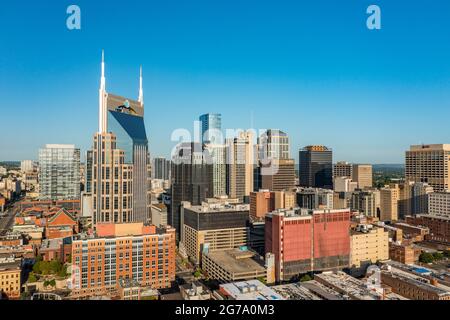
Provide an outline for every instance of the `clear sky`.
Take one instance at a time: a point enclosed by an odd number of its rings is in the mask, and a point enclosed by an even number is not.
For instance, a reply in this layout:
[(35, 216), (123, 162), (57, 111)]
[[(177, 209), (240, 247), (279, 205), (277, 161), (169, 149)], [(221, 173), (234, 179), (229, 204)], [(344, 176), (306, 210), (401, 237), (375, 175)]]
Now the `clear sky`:
[[(286, 131), (291, 138), (291, 152), (296, 159), (298, 148), (310, 144), (324, 144), (334, 149), (334, 160), (377, 163), (403, 163), (405, 151), (412, 143), (450, 143), (450, 0), (316, 0), (312, 1), (218, 0), (160, 1), (38, 0), (2, 2), (0, 6), (0, 160), (36, 159), (39, 147), (47, 143), (72, 143), (85, 151), (90, 147), (97, 124), (101, 49), (105, 48), (107, 91), (137, 99), (139, 64), (144, 65), (145, 119), (152, 156), (168, 156), (174, 144), (169, 138), (173, 130), (179, 128), (192, 129), (194, 120), (204, 112), (220, 112), (223, 116), (223, 127), (231, 128), (277, 128)], [(371, 4), (379, 4), (382, 14), (382, 30), (372, 32), (366, 28), (366, 9)], [(82, 30), (72, 32), (66, 28), (66, 9), (72, 3), (81, 7)]]

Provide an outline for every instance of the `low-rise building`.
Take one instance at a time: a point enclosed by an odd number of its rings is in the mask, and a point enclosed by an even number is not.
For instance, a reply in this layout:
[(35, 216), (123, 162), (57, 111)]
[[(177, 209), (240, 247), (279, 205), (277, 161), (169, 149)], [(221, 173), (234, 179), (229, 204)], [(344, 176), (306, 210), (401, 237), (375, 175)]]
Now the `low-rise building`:
[(352, 230), (350, 235), (351, 241), (350, 262), (350, 266), (357, 268), (380, 261), (389, 259), (389, 233), (382, 228), (371, 225), (359, 225), (354, 229)]
[(198, 281), (194, 281), (194, 282), (187, 284), (181, 285), (180, 287), (180, 291), (181, 295), (184, 300), (211, 300), (212, 296), (212, 294), (210, 290), (204, 285)]
[(13, 257), (8, 257), (6, 258), (0, 258), (0, 295), (6, 296), (6, 298), (11, 299), (16, 299), (20, 298), (21, 282), (21, 260)]
[(221, 284), (219, 290), (214, 293), (215, 299), (224, 300), (287, 300), (279, 294), (264, 284), (257, 280), (250, 280), (248, 281), (236, 282), (224, 284)]
[(266, 279), (267, 275), (266, 269), (264, 266), (264, 260), (253, 252), (248, 250), (245, 248), (236, 248), (236, 249), (212, 251), (203, 254), (202, 265), (202, 269), (207, 273), (210, 278), (223, 282), (230, 282), (255, 279), (261, 278)]
[(389, 259), (406, 264), (414, 264), (418, 260), (421, 250), (416, 248), (411, 244), (396, 242), (393, 241), (389, 243)]
[(450, 288), (437, 283), (437, 281), (430, 281), (417, 275), (413, 275), (409, 273), (393, 267), (389, 266), (387, 270), (381, 270), (381, 282), (386, 285), (392, 288), (392, 291), (409, 299), (418, 300), (450, 300)]

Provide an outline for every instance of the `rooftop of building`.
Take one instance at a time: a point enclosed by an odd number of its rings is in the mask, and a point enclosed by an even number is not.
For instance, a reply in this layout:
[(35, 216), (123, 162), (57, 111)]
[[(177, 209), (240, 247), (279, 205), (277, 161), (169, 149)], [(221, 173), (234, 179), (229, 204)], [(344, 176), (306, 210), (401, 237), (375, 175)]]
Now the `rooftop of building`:
[(438, 151), (443, 150), (450, 151), (450, 144), (422, 144), (420, 145), (411, 145), (409, 151)]
[(403, 268), (402, 266), (390, 263), (388, 268), (382, 271), (382, 273), (387, 274), (391, 276), (409, 284), (434, 293), (440, 296), (450, 296), (450, 287), (437, 283), (435, 285), (431, 284), (429, 280), (420, 276), (418, 272), (413, 273), (415, 267), (410, 267), (411, 270)]
[(215, 263), (231, 273), (242, 273), (254, 271), (265, 272), (264, 263), (263, 259), (258, 259), (259, 257), (256, 253), (251, 251), (246, 248), (240, 249), (236, 248), (237, 249), (212, 251), (204, 254), (209, 258)]
[(40, 250), (56, 250), (60, 249), (63, 242), (63, 240), (61, 239), (43, 239), (40, 248)]
[(158, 210), (162, 211), (167, 210), (167, 206), (165, 204), (161, 203), (154, 203), (156, 204), (152, 204), (152, 208), (158, 209)]
[(273, 211), (269, 213), (267, 213), (266, 217), (271, 217), (274, 215), (284, 216), (285, 218), (306, 219), (311, 219), (314, 214), (320, 214), (343, 213), (350, 213), (350, 209), (313, 209), (299, 208), (295, 208), (293, 209), (278, 209)]
[(320, 296), (315, 294), (314, 292), (309, 289), (302, 283), (289, 283), (291, 284), (286, 284), (274, 286), (270, 288), (278, 293), (288, 300), (324, 300)]
[(273, 290), (257, 280), (251, 280), (247, 281), (229, 283), (220, 285), (220, 291), (222, 294), (229, 295), (236, 300), (286, 300), (282, 296)]
[(10, 256), (6, 257), (0, 257), (0, 272), (5, 271), (16, 270), (20, 270), (21, 268), (21, 259), (18, 259), (13, 256)]
[(250, 205), (241, 203), (237, 204), (233, 203), (211, 203), (203, 202), (202, 205), (194, 205), (194, 206), (189, 203), (184, 202), (184, 208), (197, 213), (222, 213), (229, 212), (246, 211), (250, 211)]
[(185, 292), (188, 296), (191, 296), (207, 295), (211, 294), (211, 292), (205, 285), (198, 281), (194, 281), (194, 282), (181, 285), (180, 286), (180, 290)]

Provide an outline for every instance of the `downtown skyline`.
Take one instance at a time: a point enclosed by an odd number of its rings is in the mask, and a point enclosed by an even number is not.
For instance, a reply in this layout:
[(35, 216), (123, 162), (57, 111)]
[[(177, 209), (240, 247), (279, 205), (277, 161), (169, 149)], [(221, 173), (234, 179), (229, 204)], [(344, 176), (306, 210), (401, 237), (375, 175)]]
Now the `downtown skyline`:
[[(172, 131), (179, 128), (193, 131), (193, 122), (203, 113), (222, 113), (223, 128), (281, 129), (291, 137), (291, 156), (298, 160), (298, 149), (310, 144), (321, 144), (333, 148), (335, 162), (341, 160), (363, 163), (403, 163), (404, 153), (410, 145), (424, 143), (447, 143), (448, 132), (445, 122), (450, 110), (450, 63), (446, 57), (450, 53), (449, 30), (444, 28), (444, 1), (427, 9), (413, 3), (390, 4), (380, 0), (384, 12), (383, 29), (378, 33), (372, 33), (364, 27), (366, 2), (352, 1), (346, 5), (328, 4), (334, 13), (319, 9), (320, 5), (286, 3), (270, 15), (271, 4), (263, 3), (257, 8), (253, 2), (244, 5), (236, 2), (215, 4), (195, 0), (191, 6), (180, 4), (141, 4), (132, 1), (123, 13), (115, 3), (109, 13), (114, 21), (120, 21), (121, 16), (137, 18), (123, 20), (122, 25), (114, 26), (101, 11), (102, 2), (90, 3), (80, 0), (83, 22), (81, 31), (70, 31), (65, 28), (65, 4), (50, 6), (50, 2), (43, 1), (41, 6), (48, 6), (45, 19), (26, 12), (14, 21), (2, 15), (0, 34), (8, 47), (0, 56), (0, 96), (7, 107), (3, 108), (4, 130), (13, 137), (0, 141), (0, 161), (37, 159), (38, 149), (48, 143), (74, 143), (84, 153), (90, 146), (91, 135), (97, 128), (98, 57), (103, 47), (106, 55), (106, 75), (111, 91), (138, 99), (139, 65), (143, 64), (146, 99), (146, 124), (151, 156), (168, 156), (177, 142), (169, 141)], [(433, 17), (434, 24), (421, 25), (419, 17)], [(405, 4), (410, 21), (397, 20), (398, 14), (405, 15)], [(11, 5), (11, 17), (15, 16), (20, 7)], [(6, 25), (12, 26), (13, 32), (6, 34)], [(201, 14), (195, 11), (200, 6), (205, 7)], [(127, 32), (119, 32), (125, 22)], [(124, 42), (131, 35), (132, 45)], [(275, 15), (283, 13), (283, 21)], [(35, 50), (25, 50), (31, 44)], [(242, 10), (234, 13), (235, 6)]]

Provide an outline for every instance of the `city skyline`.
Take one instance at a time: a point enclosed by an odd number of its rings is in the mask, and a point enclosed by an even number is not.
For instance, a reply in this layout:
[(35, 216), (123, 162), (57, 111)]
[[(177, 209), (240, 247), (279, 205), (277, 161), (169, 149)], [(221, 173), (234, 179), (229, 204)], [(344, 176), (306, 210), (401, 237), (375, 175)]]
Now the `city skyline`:
[[(6, 132), (15, 132), (14, 139), (2, 139), (0, 146), (0, 161), (37, 159), (38, 149), (47, 143), (74, 144), (84, 153), (90, 146), (90, 138), (84, 132), (95, 132), (98, 79), (98, 57), (103, 47), (106, 53), (108, 84), (111, 90), (138, 99), (139, 65), (143, 65), (147, 112), (145, 121), (151, 157), (162, 156), (168, 158), (176, 142), (170, 141), (170, 134), (179, 127), (193, 131), (193, 122), (203, 113), (222, 113), (223, 128), (281, 129), (291, 137), (291, 156), (298, 161), (298, 149), (311, 144), (327, 145), (333, 149), (335, 161), (345, 160), (357, 163), (402, 163), (409, 145), (445, 143), (448, 135), (444, 121), (449, 114), (450, 84), (449, 42), (438, 40), (448, 38), (450, 31), (442, 25), (448, 3), (438, 1), (424, 8), (418, 4), (405, 2), (393, 3), (380, 1), (383, 11), (383, 28), (377, 33), (371, 33), (365, 26), (366, 1), (351, 1), (345, 4), (327, 4), (328, 10), (323, 10), (320, 4), (294, 4), (289, 2), (282, 6), (237, 2), (213, 4), (198, 0), (190, 4), (142, 4), (132, 1), (125, 8), (113, 3), (107, 16), (101, 9), (104, 3), (79, 1), (83, 19), (82, 30), (70, 31), (65, 27), (65, 5), (44, 1), (38, 5), (44, 14), (32, 15), (34, 4), (29, 4), (30, 12), (20, 12), (20, 6), (11, 5), (8, 17), (1, 12), (0, 35), (8, 46), (0, 58), (0, 96), (7, 107), (3, 111)], [(126, 21), (127, 33), (109, 21), (121, 21), (121, 15), (135, 17)], [(139, 50), (131, 50), (122, 44), (129, 38), (139, 44)], [(421, 15), (437, 22), (430, 24), (421, 24)], [(398, 18), (407, 8), (408, 22)], [(36, 48), (33, 54), (24, 47), (30, 45)], [(436, 113), (422, 114), (431, 107)], [(21, 131), (15, 127), (20, 119)]]

